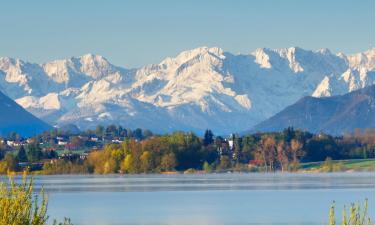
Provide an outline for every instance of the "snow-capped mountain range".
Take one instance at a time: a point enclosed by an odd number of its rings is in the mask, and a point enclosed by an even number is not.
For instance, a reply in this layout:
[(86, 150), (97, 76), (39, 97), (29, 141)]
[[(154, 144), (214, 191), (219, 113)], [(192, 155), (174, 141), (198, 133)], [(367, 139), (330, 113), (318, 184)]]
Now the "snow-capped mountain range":
[(176, 130), (186, 130), (201, 131), (207, 128), (213, 129), (217, 133), (225, 133), (247, 130), (263, 120), (268, 118), (304, 96), (321, 97), (347, 93), (375, 83), (375, 48), (365, 52), (352, 55), (334, 54), (327, 49), (312, 51), (296, 48), (274, 49), (260, 48), (249, 54), (233, 54), (218, 48), (201, 47), (196, 49), (185, 51), (173, 58), (167, 58), (158, 64), (154, 64), (135, 69), (128, 69), (113, 65), (104, 57), (92, 54), (40, 64), (31, 63), (16, 59), (5, 57), (0, 58), (0, 90), (6, 94), (30, 112), (53, 125), (76, 124), (82, 129), (94, 127), (98, 124), (108, 124), (113, 123), (132, 128), (147, 128), (157, 132), (164, 132)]

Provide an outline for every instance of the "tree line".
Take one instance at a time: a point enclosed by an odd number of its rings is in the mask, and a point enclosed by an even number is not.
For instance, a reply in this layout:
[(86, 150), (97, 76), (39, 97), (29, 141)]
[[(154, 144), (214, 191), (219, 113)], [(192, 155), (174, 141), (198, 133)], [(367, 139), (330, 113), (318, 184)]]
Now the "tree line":
[(175, 132), (170, 134), (160, 135), (151, 134), (139, 139), (135, 137), (125, 137), (122, 143), (113, 143), (107, 144), (100, 149), (93, 150), (83, 159), (72, 152), (71, 156), (67, 158), (56, 160), (56, 153), (52, 151), (44, 151), (38, 146), (38, 142), (29, 145), (25, 148), (21, 147), (16, 154), (12, 153), (5, 154), (3, 159), (0, 163), (0, 173), (9, 170), (16, 171), (21, 169), (16, 164), (23, 161), (34, 162), (44, 161), (43, 173), (96, 173), (100, 174), (113, 173), (155, 173), (177, 171), (186, 171), (203, 170), (207, 172), (236, 171), (294, 171), (299, 169), (301, 163), (323, 161), (328, 158), (335, 160), (342, 159), (363, 159), (375, 157), (375, 132), (371, 130), (362, 131), (357, 130), (353, 133), (337, 137), (321, 133), (315, 134), (291, 128), (287, 128), (281, 132), (247, 134), (243, 135), (234, 134), (228, 137), (215, 136), (211, 130), (206, 130), (202, 138), (191, 132)]

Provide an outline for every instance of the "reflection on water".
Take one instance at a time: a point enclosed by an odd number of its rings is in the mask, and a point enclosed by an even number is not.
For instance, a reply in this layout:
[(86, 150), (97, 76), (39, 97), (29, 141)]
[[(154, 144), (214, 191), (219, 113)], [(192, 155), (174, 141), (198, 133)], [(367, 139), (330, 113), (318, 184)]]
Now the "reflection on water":
[(204, 225), (281, 224), (324, 224), (328, 218), (328, 209), (334, 199), (339, 206), (355, 201), (369, 199), (369, 213), (375, 217), (375, 173), (336, 173), (332, 174), (238, 174), (152, 175), (123, 176), (119, 175), (103, 176), (42, 176), (34, 178), (37, 189), (43, 185), (49, 194), (50, 203), (49, 212), (52, 218), (70, 217), (75, 225), (118, 225), (123, 224), (146, 225), (181, 225), (200, 224)]

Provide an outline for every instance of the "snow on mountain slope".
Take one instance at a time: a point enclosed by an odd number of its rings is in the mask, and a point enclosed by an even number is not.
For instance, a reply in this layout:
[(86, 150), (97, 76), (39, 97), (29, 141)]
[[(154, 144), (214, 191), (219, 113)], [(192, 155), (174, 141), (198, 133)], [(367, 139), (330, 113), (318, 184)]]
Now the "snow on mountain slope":
[(0, 57), (0, 89), (28, 110), (41, 118), (53, 123), (62, 124), (74, 123), (83, 129), (100, 124), (117, 123), (126, 126), (148, 128), (158, 132), (177, 130), (190, 130), (199, 131), (209, 127), (218, 133), (226, 133), (245, 130), (276, 113), (304, 96), (321, 97), (347, 93), (375, 83), (375, 49), (349, 56), (331, 53), (327, 48), (314, 51), (305, 50), (297, 47), (280, 49), (260, 48), (249, 54), (234, 55), (219, 48), (202, 47), (182, 52), (174, 58), (167, 58), (158, 64), (149, 65), (136, 69), (127, 69), (115, 66), (102, 56), (88, 54), (83, 56), (49, 62), (41, 65), (23, 62), (22, 60)]
[(348, 61), (351, 68), (362, 68), (370, 71), (375, 69), (375, 48), (372, 49), (365, 52), (356, 54), (349, 56), (348, 57)]
[(16, 102), (26, 108), (42, 108), (46, 110), (58, 110), (61, 108), (61, 104), (57, 93), (50, 93), (45, 96), (38, 98), (31, 96), (27, 96), (17, 99)]
[(73, 57), (69, 59), (63, 60), (56, 60), (42, 65), (43, 69), (48, 76), (57, 83), (61, 83), (66, 85), (68, 87), (79, 87), (90, 81), (100, 79), (106, 77), (120, 76), (128, 72), (127, 70), (114, 66), (108, 62), (108, 60), (103, 57), (98, 55), (87, 54), (77, 58)]
[(0, 57), (0, 86), (1, 90), (5, 92), (9, 97), (14, 98), (12, 99), (22, 97), (26, 95), (31, 95), (39, 97), (45, 93), (57, 88), (56, 84), (52, 80), (45, 76), (43, 69), (39, 65), (25, 62), (21, 60), (4, 57)]

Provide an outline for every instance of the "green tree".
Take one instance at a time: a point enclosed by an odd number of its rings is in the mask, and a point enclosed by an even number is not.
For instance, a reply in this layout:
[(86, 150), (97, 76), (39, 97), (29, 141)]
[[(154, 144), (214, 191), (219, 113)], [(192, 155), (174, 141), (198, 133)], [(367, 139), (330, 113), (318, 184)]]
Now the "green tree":
[(117, 126), (112, 124), (112, 125), (107, 126), (106, 131), (106, 135), (108, 135), (112, 137), (114, 137), (118, 136), (119, 132), (118, 131)]
[(170, 171), (175, 170), (176, 165), (177, 167), (176, 157), (174, 153), (169, 153), (164, 155), (163, 154), (161, 161), (161, 169), (164, 171)]
[(245, 135), (247, 136), (242, 137), (242, 143), (241, 141), (242, 149), (242, 153), (241, 151), (242, 157), (242, 159), (244, 163), (248, 163), (249, 161), (250, 160), (254, 158), (254, 152), (256, 148), (256, 142), (254, 136), (250, 135)]
[(204, 134), (203, 143), (204, 146), (207, 146), (213, 143), (214, 141), (213, 136), (214, 138), (214, 136), (211, 130), (207, 129)]
[(29, 144), (27, 147), (27, 157), (29, 162), (36, 162), (40, 160), (42, 158), (43, 154), (39, 145), (35, 143), (33, 144)]
[(127, 143), (127, 147), (130, 151), (132, 156), (132, 163), (130, 169), (131, 169), (130, 172), (133, 173), (138, 173), (142, 172), (141, 163), (140, 156), (141, 158), (142, 150), (141, 143), (138, 141), (135, 140), (131, 140)]
[(143, 134), (142, 129), (138, 128), (134, 130), (133, 134), (134, 138), (138, 140), (142, 140), (143, 138)]
[(207, 173), (211, 173), (212, 172), (212, 168), (210, 164), (206, 161), (205, 161), (203, 165), (203, 170)]
[(234, 143), (233, 150), (233, 160), (237, 163), (239, 163), (242, 155), (241, 148), (241, 139), (238, 134), (235, 134), (233, 138), (233, 145)]
[(27, 154), (26, 153), (24, 146), (21, 146), (19, 150), (18, 149), (17, 158), (19, 162), (28, 162)]
[(305, 156), (304, 154), (304, 159), (307, 161), (324, 161), (327, 157), (331, 157), (333, 159), (338, 159), (341, 157), (340, 152), (340, 148), (333, 137), (326, 135), (320, 134), (316, 136), (315, 136), (309, 140), (307, 142), (304, 148), (306, 152)]
[(221, 170), (225, 170), (230, 168), (231, 166), (231, 161), (229, 157), (230, 156), (224, 155), (220, 157), (220, 161), (219, 168)]
[(182, 138), (183, 136), (182, 143), (176, 143), (175, 147), (178, 151), (174, 151), (176, 155), (177, 161), (177, 169), (180, 170), (185, 170), (191, 168), (196, 169), (200, 169), (202, 165), (202, 145), (201, 141), (194, 133), (190, 132), (182, 135)]

